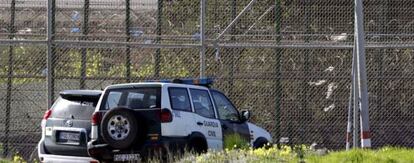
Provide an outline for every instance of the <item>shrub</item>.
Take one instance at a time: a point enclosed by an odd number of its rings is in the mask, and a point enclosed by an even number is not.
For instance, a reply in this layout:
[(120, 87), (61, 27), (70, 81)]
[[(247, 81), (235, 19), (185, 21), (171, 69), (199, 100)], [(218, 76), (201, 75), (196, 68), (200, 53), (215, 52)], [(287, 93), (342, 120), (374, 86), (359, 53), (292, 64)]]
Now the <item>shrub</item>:
[(249, 145), (248, 141), (243, 138), (238, 134), (232, 134), (230, 135), (226, 135), (224, 138), (224, 149), (230, 149), (228, 150), (239, 149), (248, 149), (250, 145)]

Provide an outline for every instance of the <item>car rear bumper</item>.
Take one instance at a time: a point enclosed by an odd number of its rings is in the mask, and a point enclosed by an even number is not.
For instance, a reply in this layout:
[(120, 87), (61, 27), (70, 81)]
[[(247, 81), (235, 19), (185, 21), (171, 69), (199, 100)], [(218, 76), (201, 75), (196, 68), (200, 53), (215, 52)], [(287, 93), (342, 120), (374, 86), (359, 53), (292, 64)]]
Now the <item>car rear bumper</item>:
[[(157, 141), (146, 141), (143, 146), (142, 145), (139, 149), (135, 148), (133, 153), (138, 153), (144, 159), (154, 153), (151, 152), (158, 151), (168, 151), (172, 152), (180, 149), (183, 150), (187, 145), (187, 137), (160, 137), (162, 138)], [(99, 160), (113, 160), (114, 154), (116, 154), (131, 153), (131, 149), (124, 150), (120, 150), (114, 149), (107, 144), (99, 144), (97, 140), (93, 141), (88, 142), (88, 154), (92, 157)], [(116, 151), (118, 152), (113, 152)]]
[(99, 163), (99, 161), (90, 157), (86, 157), (70, 156), (58, 155), (50, 154), (46, 154), (43, 144), (43, 140), (41, 140), (38, 145), (38, 154), (40, 162), (45, 163), (57, 163), (55, 162), (64, 163)]
[(84, 157), (66, 156), (56, 155), (44, 154), (40, 154), (39, 157), (42, 163), (57, 163), (55, 162), (64, 163), (97, 163), (100, 162), (90, 157)]

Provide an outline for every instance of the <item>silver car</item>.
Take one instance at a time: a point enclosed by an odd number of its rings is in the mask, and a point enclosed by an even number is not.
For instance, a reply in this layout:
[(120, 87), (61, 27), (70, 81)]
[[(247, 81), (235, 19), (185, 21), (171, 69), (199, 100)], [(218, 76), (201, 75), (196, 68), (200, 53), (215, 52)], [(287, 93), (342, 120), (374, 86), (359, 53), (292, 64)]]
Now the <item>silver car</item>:
[(38, 145), (39, 160), (42, 162), (99, 162), (88, 156), (87, 149), (87, 143), (90, 139), (91, 123), (91, 116), (94, 111), (102, 92), (97, 90), (68, 90), (66, 91), (60, 92), (60, 97), (56, 100), (51, 108), (45, 112), (41, 125), (42, 129), (42, 137)]

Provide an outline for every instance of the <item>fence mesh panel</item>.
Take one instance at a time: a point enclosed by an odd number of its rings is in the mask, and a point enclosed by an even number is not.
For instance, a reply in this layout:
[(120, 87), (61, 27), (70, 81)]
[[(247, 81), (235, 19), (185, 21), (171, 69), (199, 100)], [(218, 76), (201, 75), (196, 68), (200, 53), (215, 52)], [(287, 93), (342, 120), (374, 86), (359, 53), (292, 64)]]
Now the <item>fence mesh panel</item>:
[[(47, 73), (47, 48), (51, 46), (55, 99), (60, 91), (70, 89), (102, 89), (111, 84), (158, 79), (189, 78), (199, 77), (202, 66), (200, 59), (201, 36), (200, 29), (200, 0), (173, 1), (175, 0), (57, 0), (51, 12), (55, 19), (52, 25), (54, 34), (50, 43), (44, 41), (47, 37), (47, 0), (0, 0), (0, 150), (5, 158), (19, 152), (27, 159), (34, 157), (36, 144), (40, 138), (40, 122), (43, 113), (47, 108)], [(271, 132), (275, 142), (287, 137), (292, 144), (306, 144), (317, 143), (330, 149), (341, 149), (345, 147), (346, 125), (352, 62), (354, 23), (354, 2), (350, 0), (266, 0), (256, 1), (236, 21), (232, 22), (251, 1), (235, 1), (207, 0), (205, 20), (205, 75), (215, 79), (214, 88), (224, 91), (240, 110), (247, 109), (254, 111), (251, 121)], [(364, 15), (370, 116), (373, 148), (388, 145), (414, 147), (412, 136), (414, 131), (413, 88), (414, 23), (413, 14), (414, 2), (409, 0), (364, 0)]]
[[(41, 130), (39, 126), (41, 120), (44, 112), (47, 107), (46, 84), (44, 71), (46, 67), (46, 61), (44, 57), (46, 46), (32, 46), (1, 46), (1, 63), (2, 67), (0, 70), (1, 80), (1, 113), (2, 117), (1, 124), (1, 132), (0, 136), (1, 140), (1, 151), (10, 156), (14, 153), (18, 153), (28, 159), (35, 158), (36, 153), (35, 149), (40, 137)], [(11, 73), (9, 77), (10, 68), (12, 68)]]

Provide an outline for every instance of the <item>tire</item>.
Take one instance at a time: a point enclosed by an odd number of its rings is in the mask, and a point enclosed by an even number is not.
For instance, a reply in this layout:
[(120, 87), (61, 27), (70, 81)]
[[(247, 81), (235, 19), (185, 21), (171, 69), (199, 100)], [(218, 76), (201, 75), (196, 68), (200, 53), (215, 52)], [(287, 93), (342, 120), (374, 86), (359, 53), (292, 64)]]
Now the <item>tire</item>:
[(268, 142), (265, 138), (261, 137), (259, 138), (253, 143), (253, 147), (254, 149), (261, 148), (266, 146)]
[[(144, 133), (144, 129), (141, 121), (138, 121), (134, 111), (125, 107), (118, 107), (108, 111), (104, 116), (100, 126), (101, 135), (104, 141), (110, 146), (116, 149), (123, 149), (127, 148), (131, 146), (135, 143), (137, 139), (143, 137)], [(137, 130), (140, 129), (140, 132)]]
[(205, 139), (198, 137), (194, 138), (193, 138), (188, 142), (190, 142), (189, 146), (190, 152), (195, 152), (193, 153), (199, 154), (206, 153), (208, 149), (207, 144), (205, 140)]

